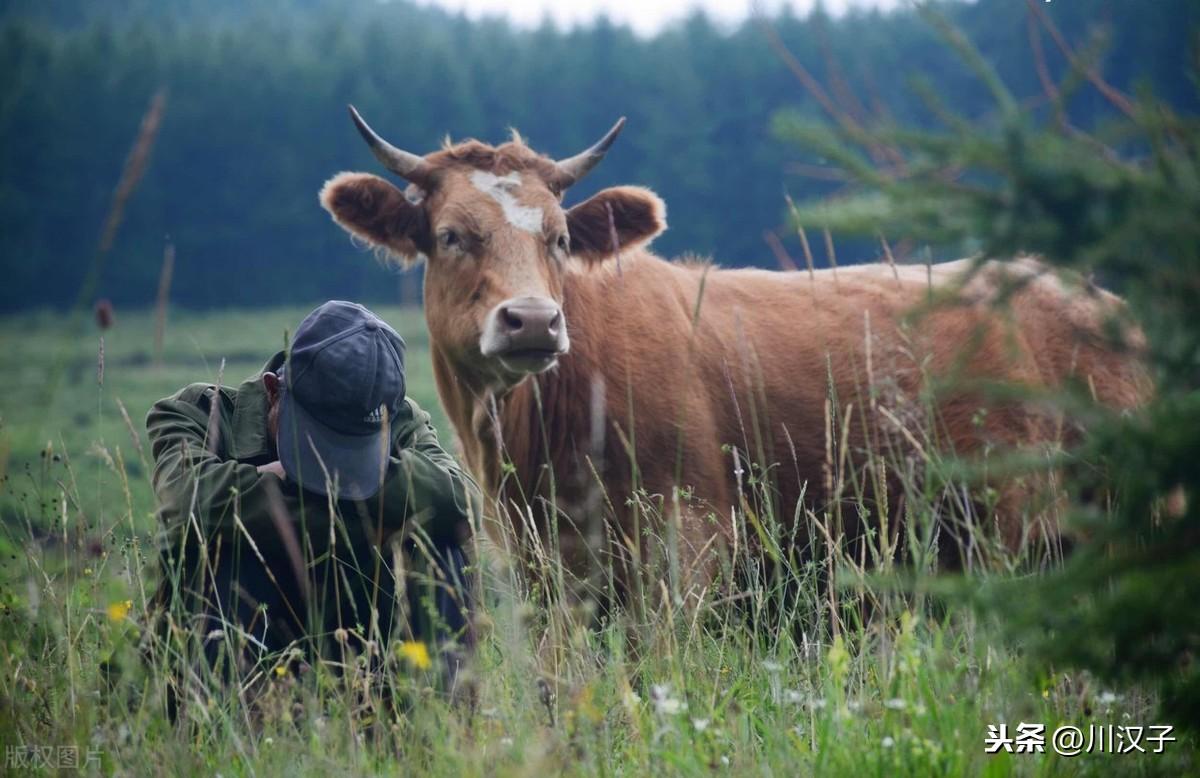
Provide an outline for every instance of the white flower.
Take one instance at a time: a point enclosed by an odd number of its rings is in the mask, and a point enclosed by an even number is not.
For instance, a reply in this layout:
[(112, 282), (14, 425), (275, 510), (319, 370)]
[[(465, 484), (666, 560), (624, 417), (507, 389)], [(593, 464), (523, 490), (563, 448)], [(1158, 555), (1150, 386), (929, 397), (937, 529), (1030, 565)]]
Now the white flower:
[(887, 700), (883, 703), (884, 707), (893, 710), (904, 710), (906, 707), (906, 701), (900, 698), (892, 698)]
[(722, 755), (720, 758), (721, 764), (724, 766), (730, 766), (730, 760), (728, 756)]
[(1103, 691), (1099, 696), (1098, 700), (1103, 705), (1111, 705), (1119, 699), (1119, 696), (1110, 691)]
[(813, 710), (821, 710), (825, 708), (827, 704), (826, 699), (813, 699), (808, 702), (809, 708)]
[(657, 713), (664, 715), (675, 715), (687, 709), (687, 703), (673, 698), (666, 698), (659, 700), (655, 700), (655, 708)]
[(502, 737), (499, 741), (502, 746), (507, 747), (511, 747), (514, 743), (513, 738), (505, 736), (507, 737)]
[(890, 736), (886, 736), (881, 740), (881, 745), (885, 748), (892, 748), (895, 744), (894, 739)]
[(651, 686), (651, 699), (654, 704), (656, 712), (663, 715), (675, 715), (687, 709), (687, 704), (670, 696), (670, 686), (667, 684), (656, 684)]
[(797, 690), (792, 689), (783, 690), (786, 702), (798, 705), (804, 702), (804, 696)]
[(692, 720), (692, 724), (697, 732), (704, 732), (708, 728), (710, 721), (707, 719), (701, 719), (697, 718)]

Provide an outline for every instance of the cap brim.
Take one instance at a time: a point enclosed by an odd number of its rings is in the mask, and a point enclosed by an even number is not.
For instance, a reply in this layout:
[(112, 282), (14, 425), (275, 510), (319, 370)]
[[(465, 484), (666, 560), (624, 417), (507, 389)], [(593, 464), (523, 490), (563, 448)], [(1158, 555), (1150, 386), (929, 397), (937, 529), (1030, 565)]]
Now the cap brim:
[(348, 435), (337, 431), (320, 422), (291, 397), (290, 392), (282, 391), (279, 399), (278, 440), (279, 458), (288, 478), (307, 490), (339, 499), (364, 500), (377, 494), (382, 485), (390, 452), (390, 436), (382, 435)]

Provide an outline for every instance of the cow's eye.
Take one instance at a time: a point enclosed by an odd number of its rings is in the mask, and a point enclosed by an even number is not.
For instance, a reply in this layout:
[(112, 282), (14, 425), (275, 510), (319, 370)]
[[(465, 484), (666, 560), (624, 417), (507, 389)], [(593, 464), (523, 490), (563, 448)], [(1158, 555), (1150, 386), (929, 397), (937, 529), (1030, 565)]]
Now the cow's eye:
[(569, 249), (569, 240), (566, 234), (560, 234), (557, 239), (557, 246), (562, 252), (567, 253)]
[(442, 247), (447, 249), (456, 247), (460, 245), (460, 239), (458, 235), (454, 230), (446, 229), (439, 232), (439, 240)]

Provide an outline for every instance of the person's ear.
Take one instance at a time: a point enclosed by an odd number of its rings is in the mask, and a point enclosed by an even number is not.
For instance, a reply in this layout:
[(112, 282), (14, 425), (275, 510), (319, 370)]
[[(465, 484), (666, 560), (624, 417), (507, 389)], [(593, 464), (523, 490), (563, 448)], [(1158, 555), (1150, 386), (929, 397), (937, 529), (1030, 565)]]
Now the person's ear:
[(378, 176), (363, 173), (341, 172), (324, 184), (319, 195), (320, 203), (331, 215), (336, 223), (352, 234), (391, 254), (405, 267), (414, 263), (420, 255), (428, 253), (429, 245), (428, 220), (423, 206), (409, 202), (401, 190)]
[(262, 378), (263, 385), (268, 397), (269, 404), (273, 405), (277, 402), (279, 395), (280, 380), (278, 374), (268, 371), (263, 373)]
[(649, 241), (667, 228), (665, 203), (652, 190), (634, 186), (619, 186), (603, 190), (567, 211), (567, 217), (571, 254), (590, 262), (600, 262), (614, 255), (614, 231), (618, 250), (624, 250), (639, 246)]

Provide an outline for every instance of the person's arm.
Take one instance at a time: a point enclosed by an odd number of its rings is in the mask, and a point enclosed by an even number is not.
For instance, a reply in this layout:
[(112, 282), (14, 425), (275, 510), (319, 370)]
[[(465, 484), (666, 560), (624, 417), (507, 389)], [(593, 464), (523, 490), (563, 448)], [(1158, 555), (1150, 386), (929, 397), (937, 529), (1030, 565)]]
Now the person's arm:
[(408, 520), (417, 521), (434, 541), (454, 539), (463, 529), (463, 523), (473, 519), (478, 522), (482, 501), (482, 495), (475, 481), (440, 444), (429, 414), (410, 399), (406, 399), (393, 422), (393, 450), (382, 494), (385, 530), (395, 532)]
[[(211, 402), (222, 402), (219, 395), (210, 385), (196, 384), (186, 388), (174, 396), (157, 402), (147, 416), (147, 426), (154, 462), (152, 482), (163, 524), (170, 530), (192, 533), (189, 517), (194, 515), (198, 529), (204, 537), (236, 531), (235, 514), (253, 531), (266, 517), (269, 497), (264, 487), (265, 481), (278, 476), (261, 473), (257, 467), (222, 458), (210, 450), (207, 439)], [(224, 412), (233, 412), (228, 408), (220, 408)]]

